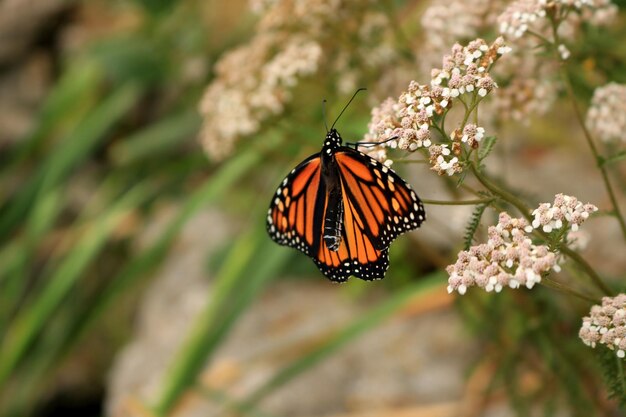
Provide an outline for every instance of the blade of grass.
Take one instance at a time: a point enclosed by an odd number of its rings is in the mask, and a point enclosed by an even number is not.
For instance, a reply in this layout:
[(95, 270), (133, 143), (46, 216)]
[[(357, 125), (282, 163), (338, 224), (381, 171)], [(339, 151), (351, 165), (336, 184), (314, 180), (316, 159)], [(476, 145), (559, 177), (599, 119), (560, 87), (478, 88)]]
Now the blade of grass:
[(21, 141), (22, 145), (18, 146), (8, 165), (3, 168), (3, 177), (10, 175), (16, 166), (24, 162), (41, 144), (43, 140), (51, 136), (59, 126), (83, 111), (98, 89), (102, 80), (102, 73), (97, 66), (90, 62), (84, 62), (70, 67), (56, 84), (48, 95), (37, 118), (37, 123), (34, 129)]
[(112, 147), (110, 153), (115, 164), (122, 165), (129, 165), (137, 161), (147, 157), (168, 152), (176, 145), (180, 144), (181, 140), (193, 136), (198, 130), (200, 126), (200, 118), (195, 109), (188, 109), (182, 113), (168, 118), (158, 122), (139, 132), (117, 143)]
[(137, 186), (117, 201), (108, 213), (102, 215), (83, 235), (76, 244), (74, 250), (68, 254), (50, 278), (47, 284), (31, 305), (24, 307), (8, 329), (0, 350), (0, 386), (4, 383), (24, 356), (32, 342), (45, 325), (49, 316), (59, 305), (72, 287), (80, 278), (82, 272), (104, 246), (110, 234), (124, 217), (128, 210), (141, 204), (149, 194), (145, 187)]
[(268, 414), (257, 410), (245, 409), (240, 402), (234, 399), (224, 392), (198, 384), (196, 386), (196, 391), (211, 401), (216, 402), (223, 406), (227, 410), (234, 413), (244, 415), (251, 417), (275, 417), (274, 415)]
[(244, 410), (252, 409), (262, 400), (270, 394), (316, 364), (328, 357), (347, 344), (353, 341), (358, 337), (376, 326), (412, 301), (417, 297), (427, 297), (434, 289), (439, 289), (444, 281), (444, 273), (436, 272), (422, 279), (417, 283), (401, 290), (397, 293), (348, 325), (325, 343), (302, 356), (280, 370), (265, 383), (252, 393), (242, 404)]
[(34, 210), (33, 214), (29, 219), (25, 232), (19, 238), (12, 241), (0, 250), (0, 335), (5, 330), (10, 315), (14, 313), (17, 304), (22, 298), (29, 280), (28, 269), (41, 236), (51, 228), (53, 222), (61, 208), (61, 191), (57, 188), (48, 192), (41, 202)]
[(209, 203), (216, 201), (233, 187), (233, 185), (261, 161), (263, 153), (256, 149), (252, 148), (237, 155), (223, 165), (212, 177), (208, 179), (186, 200), (176, 216), (169, 224), (153, 245), (137, 256), (112, 280), (112, 284), (106, 289), (99, 299), (83, 317), (76, 338), (82, 337), (94, 323), (118, 298), (160, 264), (180, 230), (192, 216)]
[(224, 338), (232, 328), (239, 316), (252, 301), (266, 282), (275, 275), (289, 257), (289, 252), (275, 245), (268, 244), (264, 230), (242, 237), (232, 249), (217, 278), (213, 297), (194, 325), (189, 337), (177, 355), (164, 380), (164, 386), (155, 407), (155, 412), (159, 417), (168, 415), (186, 389), (193, 385), (203, 368)]
[(6, 236), (14, 230), (30, 213), (32, 208), (36, 206), (39, 195), (44, 196), (47, 189), (55, 187), (88, 153), (92, 151), (109, 129), (125, 116), (132, 107), (138, 102), (142, 89), (138, 84), (127, 84), (112, 93), (82, 121), (77, 125), (73, 132), (64, 139), (46, 161), (42, 163), (40, 168), (23, 187), (19, 194), (10, 203), (0, 218), (0, 236)]

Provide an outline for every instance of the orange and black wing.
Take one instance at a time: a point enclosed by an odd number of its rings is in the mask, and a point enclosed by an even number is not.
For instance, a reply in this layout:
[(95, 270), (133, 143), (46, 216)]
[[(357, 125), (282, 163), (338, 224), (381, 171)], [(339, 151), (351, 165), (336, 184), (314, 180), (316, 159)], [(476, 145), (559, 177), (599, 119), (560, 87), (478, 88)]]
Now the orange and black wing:
[[(351, 148), (343, 147), (335, 153), (335, 158), (338, 164), (344, 196), (344, 204), (346, 209), (345, 220), (345, 229), (348, 236), (353, 233), (366, 235), (375, 249), (381, 251), (388, 248), (391, 242), (401, 234), (419, 227), (426, 217), (423, 205), (417, 195), (406, 182), (391, 169), (366, 155)], [(354, 220), (349, 221), (349, 213)], [(350, 231), (352, 227), (356, 232)]]
[(354, 204), (345, 200), (345, 193), (337, 204), (341, 204), (344, 215), (342, 223), (358, 221), (360, 226), (342, 227), (341, 243), (336, 251), (331, 251), (323, 241), (323, 219), (329, 204), (335, 204), (329, 198), (326, 188), (325, 180), (321, 172), (321, 159), (317, 153), (301, 163), (286, 177), (278, 188), (270, 205), (267, 218), (267, 229), (270, 236), (277, 243), (295, 248), (311, 257), (322, 273), (334, 282), (344, 282), (352, 275), (365, 279), (376, 279), (383, 278), (388, 265), (387, 249), (377, 250), (369, 236), (360, 232), (362, 224), (360, 219), (355, 219), (355, 211)]
[(319, 154), (315, 154), (308, 158), (291, 171), (278, 188), (273, 198), (268, 211), (266, 226), (270, 237), (279, 244), (296, 248), (311, 257), (317, 256), (316, 249), (320, 244), (325, 195), (325, 191), (321, 176), (321, 160)]
[(391, 242), (399, 235), (420, 226), (426, 217), (423, 205), (416, 194), (407, 183), (392, 170), (369, 157), (351, 148), (343, 147), (334, 154), (339, 170), (342, 191), (343, 217), (341, 234), (342, 240), (337, 250), (332, 252), (324, 243), (318, 247), (318, 253), (313, 258), (320, 270), (333, 281), (345, 281), (352, 275), (365, 280), (383, 279), (388, 268), (388, 249)]
[[(342, 233), (342, 241), (337, 251), (332, 251), (324, 244), (319, 245), (317, 257), (312, 258), (320, 270), (333, 282), (345, 282), (351, 275), (364, 280), (375, 280), (384, 278), (389, 265), (388, 258), (388, 249), (376, 250), (369, 237), (359, 228), (346, 223)], [(351, 213), (345, 215), (350, 218), (349, 222), (356, 221)]]
[[(344, 282), (352, 275), (365, 280), (383, 279), (388, 266), (388, 246), (400, 234), (418, 227), (426, 219), (422, 203), (407, 183), (390, 169), (367, 156), (351, 148), (343, 147), (334, 154), (338, 167), (339, 182), (341, 186), (341, 198), (337, 201), (330, 199), (326, 189), (325, 179), (321, 171), (321, 160), (319, 154), (313, 155), (295, 168), (285, 179), (277, 191), (268, 211), (267, 228), (271, 238), (280, 244), (294, 247), (311, 257), (322, 273), (335, 282)], [(330, 204), (338, 204), (342, 207), (330, 207), (332, 211), (342, 210), (341, 232), (341, 242), (336, 250), (331, 250), (324, 242), (324, 218)]]

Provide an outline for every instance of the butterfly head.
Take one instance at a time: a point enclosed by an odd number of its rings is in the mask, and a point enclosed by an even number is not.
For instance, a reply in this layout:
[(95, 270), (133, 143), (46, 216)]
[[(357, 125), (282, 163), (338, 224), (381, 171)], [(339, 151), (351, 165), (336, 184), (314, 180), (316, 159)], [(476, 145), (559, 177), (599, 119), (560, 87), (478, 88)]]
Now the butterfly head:
[(326, 135), (323, 148), (323, 152), (331, 153), (342, 145), (342, 139), (338, 131), (333, 128)]

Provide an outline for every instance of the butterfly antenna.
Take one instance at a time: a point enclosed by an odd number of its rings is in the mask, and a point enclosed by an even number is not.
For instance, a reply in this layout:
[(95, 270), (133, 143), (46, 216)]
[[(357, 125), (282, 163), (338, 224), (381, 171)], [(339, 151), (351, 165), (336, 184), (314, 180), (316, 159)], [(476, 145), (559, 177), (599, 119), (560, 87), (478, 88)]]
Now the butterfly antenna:
[(352, 97), (344, 107), (334, 122), (331, 127), (331, 129), (333, 129), (335, 125), (344, 112), (354, 99), (359, 92), (362, 91), (366, 90), (366, 88), (360, 88), (356, 90)]
[(322, 111), (324, 124), (327, 132), (328, 134), (329, 130), (327, 125), (326, 108), (326, 104), (327, 100), (325, 98), (322, 103)]

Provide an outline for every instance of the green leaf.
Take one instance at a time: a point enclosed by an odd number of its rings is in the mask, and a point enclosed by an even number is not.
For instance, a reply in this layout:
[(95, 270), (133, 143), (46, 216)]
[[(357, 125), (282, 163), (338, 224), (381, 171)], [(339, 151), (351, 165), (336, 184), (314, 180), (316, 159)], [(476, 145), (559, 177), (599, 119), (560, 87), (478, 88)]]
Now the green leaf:
[(138, 206), (149, 195), (144, 187), (136, 187), (127, 193), (104, 215), (100, 217), (87, 229), (71, 251), (64, 259), (47, 282), (41, 293), (28, 305), (24, 306), (7, 331), (0, 349), (0, 387), (25, 355), (28, 349), (38, 334), (44, 327), (49, 317), (58, 307), (73, 286), (80, 278), (83, 271), (100, 251), (106, 242), (109, 235), (124, 218), (130, 208)]
[(478, 150), (478, 153), (479, 161), (481, 161), (487, 157), (490, 153), (495, 145), (497, 141), (497, 137), (495, 136), (489, 136), (484, 138), (480, 147)]
[(38, 203), (39, 199), (44, 197), (47, 189), (55, 187), (97, 146), (108, 131), (127, 114), (131, 107), (135, 105), (140, 96), (141, 90), (137, 84), (127, 84), (115, 91), (108, 97), (75, 127), (72, 133), (67, 136), (41, 165), (38, 171), (24, 185), (15, 199), (10, 201), (8, 206), (4, 207), (0, 219), (0, 236), (5, 236), (16, 228)]
[(166, 118), (136, 133), (129, 137), (118, 142), (112, 147), (110, 152), (113, 160), (116, 164), (123, 165), (129, 165), (146, 158), (160, 154), (164, 154), (168, 152), (187, 138), (195, 135), (200, 126), (200, 117), (195, 110), (187, 110), (180, 114)]
[(479, 226), (484, 212), (488, 205), (487, 203), (483, 203), (475, 206), (465, 231), (464, 238), (464, 249), (465, 251), (469, 250), (473, 243), (475, 234)]
[(605, 166), (625, 160), (626, 160), (626, 150), (622, 150), (616, 154), (609, 157), (601, 160), (601, 165)]
[(600, 364), (603, 372), (604, 378), (610, 398), (615, 398), (622, 407), (626, 407), (626, 383), (625, 360), (617, 357), (616, 352), (603, 346), (598, 346), (594, 355)]

